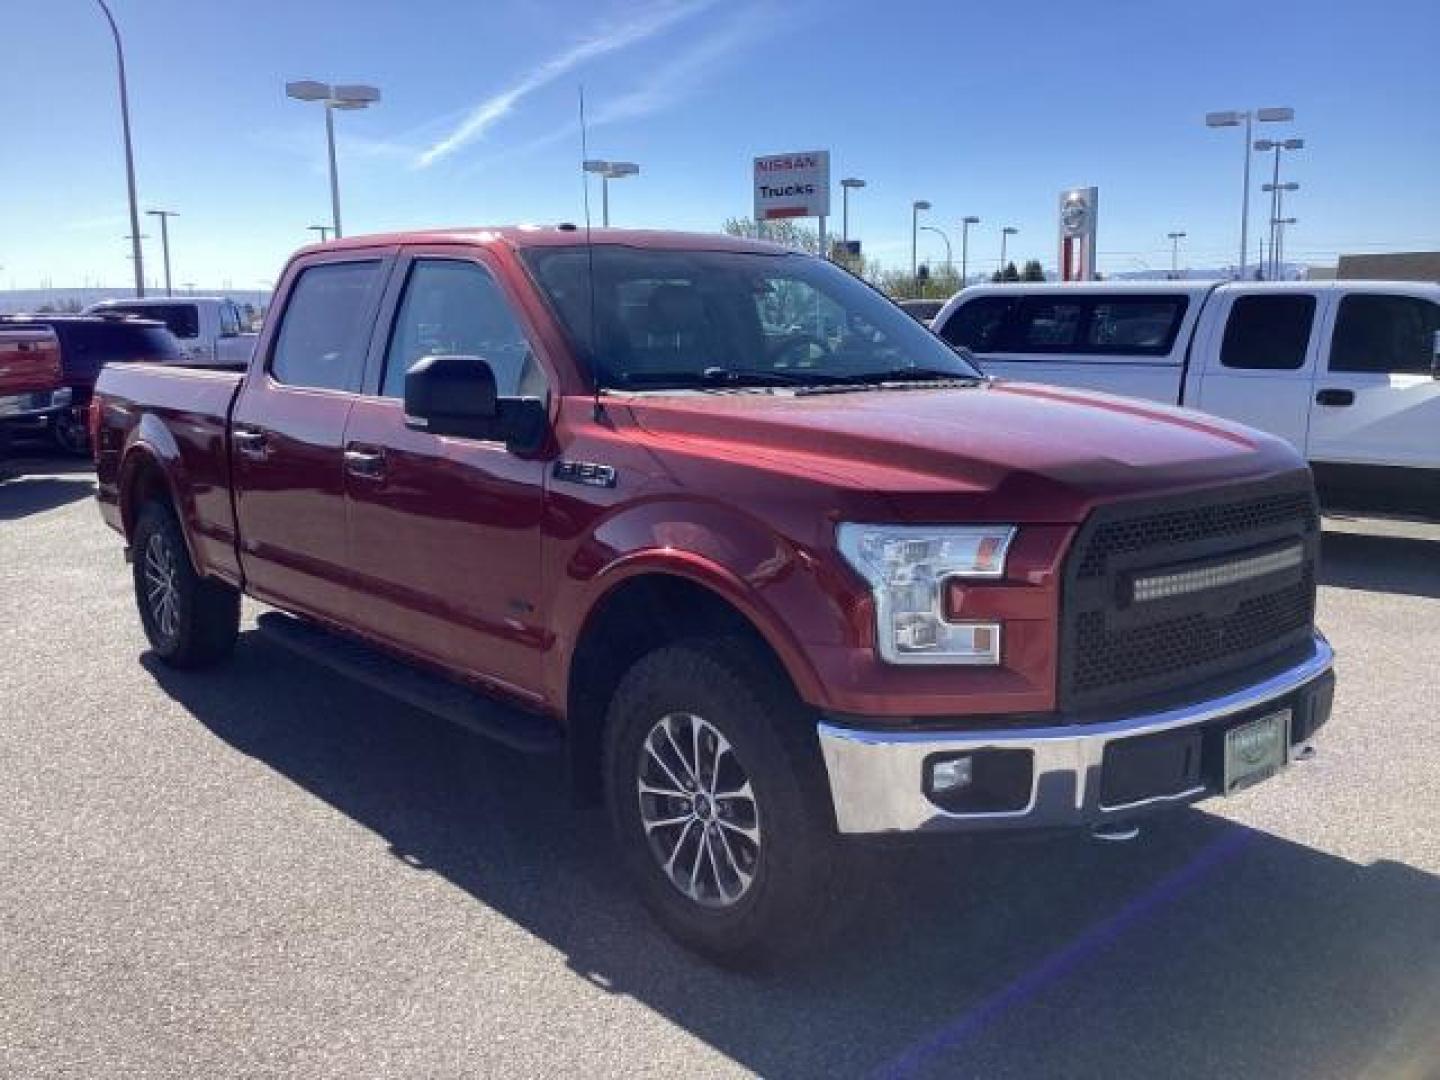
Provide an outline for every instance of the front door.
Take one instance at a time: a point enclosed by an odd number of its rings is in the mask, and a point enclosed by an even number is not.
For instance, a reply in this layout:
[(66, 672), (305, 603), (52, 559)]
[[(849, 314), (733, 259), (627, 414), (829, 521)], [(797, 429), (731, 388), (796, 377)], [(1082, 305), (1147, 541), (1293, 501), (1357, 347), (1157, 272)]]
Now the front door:
[(475, 355), (491, 362), (500, 396), (547, 397), (548, 381), (529, 334), (492, 268), (468, 252), (466, 257), (418, 255), (403, 268), (404, 282), (371, 391), (357, 399), (345, 434), (351, 563), (357, 578), (356, 624), (365, 634), (451, 670), (531, 699), (540, 695), (542, 654), (548, 642), (541, 615), (541, 523), (545, 462), (536, 456), (519, 456), (497, 443), (433, 435), (406, 427), (403, 408), (404, 374), (417, 360), (430, 355)]
[(1214, 301), (1220, 305), (1206, 340), (1197, 342), (1192, 363), (1201, 363), (1199, 394), (1185, 403), (1206, 412), (1243, 423), (1286, 439), (1303, 455), (1307, 445), (1310, 391), (1316, 365), (1319, 337), (1317, 326), (1321, 306), (1318, 292), (1283, 289), (1256, 293), (1223, 293)]
[(286, 609), (343, 623), (351, 608), (342, 460), (344, 431), (361, 382), (367, 345), (384, 280), (385, 258), (371, 256), (338, 262), (328, 261), (299, 267), (285, 299), (265, 364), (247, 378), (232, 415), (230, 451), (241, 561), (249, 592)]

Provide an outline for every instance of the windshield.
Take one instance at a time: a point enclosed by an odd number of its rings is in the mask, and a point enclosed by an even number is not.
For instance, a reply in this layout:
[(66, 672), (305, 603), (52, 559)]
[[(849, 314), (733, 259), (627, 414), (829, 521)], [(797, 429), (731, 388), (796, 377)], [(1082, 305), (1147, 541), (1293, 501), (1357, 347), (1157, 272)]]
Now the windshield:
[(634, 389), (677, 388), (711, 385), (789, 385), (980, 377), (978, 370), (871, 287), (830, 263), (805, 255), (642, 249), (611, 245), (593, 247), (595, 315), (591, 320), (589, 254), (584, 246), (531, 248), (523, 255), (601, 387)]

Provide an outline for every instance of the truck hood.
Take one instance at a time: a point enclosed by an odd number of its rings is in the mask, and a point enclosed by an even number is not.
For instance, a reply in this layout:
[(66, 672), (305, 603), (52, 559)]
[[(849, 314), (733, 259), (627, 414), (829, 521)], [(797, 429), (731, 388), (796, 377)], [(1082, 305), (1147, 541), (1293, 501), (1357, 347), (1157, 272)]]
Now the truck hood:
[(997, 380), (972, 387), (887, 389), (837, 393), (743, 392), (637, 395), (629, 401), (636, 422), (644, 431), (676, 449), (801, 475), (885, 498), (896, 520), (984, 520), (1077, 522), (1097, 503), (1195, 489), (1302, 469), (1305, 463), (1285, 442), (1260, 432), (1198, 413), (1115, 396)]

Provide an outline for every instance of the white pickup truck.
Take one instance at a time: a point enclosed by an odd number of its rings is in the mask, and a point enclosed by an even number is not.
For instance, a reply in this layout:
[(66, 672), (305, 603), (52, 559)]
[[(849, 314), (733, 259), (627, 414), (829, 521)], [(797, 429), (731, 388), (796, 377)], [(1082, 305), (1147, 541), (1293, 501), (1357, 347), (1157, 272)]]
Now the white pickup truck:
[(233, 367), (246, 367), (258, 336), (247, 331), (245, 321), (237, 304), (228, 297), (152, 297), (102, 301), (85, 308), (85, 314), (116, 312), (162, 321), (179, 341), (184, 356), (181, 362)]
[(1338, 507), (1440, 515), (1440, 284), (1356, 281), (1273, 283), (1176, 282), (985, 285), (967, 288), (949, 300), (930, 325), (946, 342), (971, 349), (988, 375), (1091, 389), (1195, 408), (1280, 435), (1308, 457), (1325, 501)]

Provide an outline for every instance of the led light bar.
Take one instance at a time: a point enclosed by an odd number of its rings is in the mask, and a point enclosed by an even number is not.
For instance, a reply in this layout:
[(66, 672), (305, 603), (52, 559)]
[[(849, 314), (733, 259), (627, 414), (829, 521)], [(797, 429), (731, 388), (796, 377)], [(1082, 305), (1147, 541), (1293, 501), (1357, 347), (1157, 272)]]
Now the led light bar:
[(1240, 583), (1301, 565), (1304, 558), (1303, 546), (1297, 544), (1286, 548), (1207, 567), (1161, 574), (1135, 579), (1131, 588), (1134, 602), (1143, 602), (1170, 598)]

